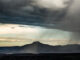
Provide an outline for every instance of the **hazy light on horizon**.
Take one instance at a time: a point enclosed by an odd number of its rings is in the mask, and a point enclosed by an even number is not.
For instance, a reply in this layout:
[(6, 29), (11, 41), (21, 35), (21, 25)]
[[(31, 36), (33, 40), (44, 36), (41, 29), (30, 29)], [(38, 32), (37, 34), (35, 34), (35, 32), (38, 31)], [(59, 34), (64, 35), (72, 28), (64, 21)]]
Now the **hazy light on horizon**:
[[(22, 46), (24, 41), (27, 45), (28, 42), (28, 44), (35, 41), (40, 41), (42, 43), (52, 45), (60, 45), (75, 44), (77, 42), (78, 45), (79, 43), (75, 40), (73, 41), (72, 42), (71, 37), (70, 39), (72, 32), (65, 31), (54, 29), (49, 29), (42, 27), (38, 26), (24, 25), (9, 24), (3, 24), (5, 25), (0, 25), (0, 43), (4, 42), (3, 43), (4, 45), (3, 46), (5, 46), (7, 44), (7, 45), (11, 43), (9, 43), (4, 44), (5, 42), (9, 42), (13, 43), (14, 42), (13, 46), (14, 45), (16, 45), (16, 42), (20, 43), (18, 42), (22, 43), (21, 42), (23, 43), (21, 44)], [(1, 46), (3, 45), (2, 44), (0, 44)], [(22, 26), (24, 27), (19, 27)], [(71, 40), (71, 42), (69, 41)]]

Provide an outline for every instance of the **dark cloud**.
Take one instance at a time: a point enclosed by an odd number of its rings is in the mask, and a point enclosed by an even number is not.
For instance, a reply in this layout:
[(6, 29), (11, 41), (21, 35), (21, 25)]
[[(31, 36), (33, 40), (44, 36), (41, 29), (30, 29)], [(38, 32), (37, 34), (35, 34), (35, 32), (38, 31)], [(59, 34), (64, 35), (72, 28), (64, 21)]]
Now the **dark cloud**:
[[(40, 8), (38, 5), (36, 5), (35, 1), (39, 1), (37, 0), (16, 0), (18, 1), (14, 0), (0, 0), (0, 22), (3, 23), (18, 24), (34, 25), (45, 27), (47, 28), (58, 29), (69, 31), (73, 32), (72, 37), (71, 35), (71, 39), (79, 40), (80, 38), (79, 39), (80, 33), (80, 6), (79, 8), (80, 4), (80, 1), (78, 0), (68, 0), (71, 1), (67, 3), (68, 5), (67, 7), (59, 9), (57, 9), (54, 7), (48, 8), (50, 7), (46, 8), (41, 6)], [(42, 36), (46, 33), (44, 31), (44, 33), (40, 36)], [(78, 33), (78, 34), (76, 33), (77, 31)]]
[(52, 5), (49, 6), (49, 4), (47, 8), (43, 6), (46, 4), (44, 2), (44, 5), (43, 5), (38, 4), (40, 5), (39, 7), (36, 3), (38, 2), (35, 2), (39, 0), (16, 0), (18, 1), (14, 0), (0, 0), (0, 21), (1, 23), (5, 23), (20, 24), (25, 24), (36, 25), (43, 26), (49, 28), (57, 28), (61, 29), (59, 28), (64, 29), (65, 25), (63, 25), (67, 23), (63, 21), (66, 21), (63, 19), (67, 13), (68, 10), (67, 10), (69, 7), (69, 2), (68, 4), (67, 2), (68, 6), (64, 8), (61, 7), (61, 9), (58, 9), (59, 7), (58, 8), (54, 7), (48, 8)]
[[(75, 44), (79, 43), (77, 42), (80, 41), (80, 6), (79, 8), (80, 4), (80, 0), (70, 0), (70, 2), (66, 4), (68, 4), (68, 6), (66, 8), (58, 9), (52, 7), (48, 8), (50, 7), (46, 8), (41, 6), (41, 7), (35, 4), (32, 3), (36, 3), (34, 2), (39, 0), (0, 0), (0, 23), (19, 24), (34, 25), (42, 26), (43, 28), (43, 26), (47, 28), (58, 29), (69, 31), (73, 32), (70, 37), (71, 37), (71, 41), (70, 39), (69, 43), (72, 42), (73, 39), (75, 41), (76, 40)], [(55, 48), (55, 51), (59, 52), (61, 50), (65, 52), (67, 52), (64, 50), (68, 50), (68, 51), (68, 52), (72, 51), (72, 50), (77, 52), (77, 51), (79, 52), (80, 51), (79, 47), (75, 46), (77, 47), (73, 46), (75, 47), (64, 47), (63, 49), (63, 47), (59, 49), (57, 48)], [(34, 46), (31, 46), (27, 49), (31, 49), (30, 50), (30, 51), (28, 50), (27, 51), (27, 52), (31, 52), (31, 51), (34, 52), (34, 51), (31, 50), (35, 49), (33, 48), (37, 48), (37, 47), (31, 48), (29, 48)], [(47, 35), (46, 31), (38, 37), (43, 38), (45, 34)], [(42, 48), (40, 47), (41, 52), (45, 51), (46, 49), (43, 49), (43, 51), (41, 50)], [(49, 51), (48, 49), (50, 49), (50, 50), (50, 52), (53, 47), (53, 51), (54, 50), (53, 46), (52, 48), (50, 48), (47, 49)], [(12, 27), (13, 30), (15, 27)], [(24, 26), (20, 26), (18, 27), (22, 27)], [(22, 50), (24, 51), (23, 48)], [(71, 49), (69, 50), (67, 49)]]
[(80, 1), (76, 0), (74, 0), (69, 8), (65, 17), (66, 18), (62, 19), (64, 20), (59, 23), (59, 27), (56, 28), (58, 28), (69, 31), (78, 32), (80, 32), (80, 9), (79, 4), (80, 6)]

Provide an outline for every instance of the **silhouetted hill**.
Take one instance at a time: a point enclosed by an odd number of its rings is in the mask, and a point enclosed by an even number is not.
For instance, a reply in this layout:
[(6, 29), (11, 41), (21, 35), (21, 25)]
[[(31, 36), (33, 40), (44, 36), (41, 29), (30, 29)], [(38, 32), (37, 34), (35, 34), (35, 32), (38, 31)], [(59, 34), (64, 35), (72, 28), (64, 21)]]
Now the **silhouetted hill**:
[(52, 46), (45, 44), (43, 44), (39, 42), (34, 42), (34, 43), (26, 45), (20, 47), (16, 46), (17, 47), (13, 46), (15, 47), (0, 47), (0, 53), (6, 53), (10, 54), (15, 53), (35, 53), (33, 54), (42, 53), (80, 53), (80, 45), (76, 45), (75, 43), (75, 45), (71, 45), (59, 46)]

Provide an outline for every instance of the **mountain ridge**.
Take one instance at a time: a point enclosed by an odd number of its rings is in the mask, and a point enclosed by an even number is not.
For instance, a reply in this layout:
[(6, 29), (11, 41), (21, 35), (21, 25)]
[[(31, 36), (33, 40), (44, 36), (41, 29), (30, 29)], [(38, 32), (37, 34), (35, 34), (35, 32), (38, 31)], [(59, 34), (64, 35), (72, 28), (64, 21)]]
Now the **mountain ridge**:
[(52, 46), (45, 44), (43, 44), (39, 42), (34, 42), (34, 43), (22, 46), (18, 46), (10, 47), (0, 47), (0, 53), (9, 54), (13, 54), (20, 53), (18, 54), (23, 53), (31, 53), (35, 54), (42, 53), (80, 53), (80, 45), (75, 44), (71, 45), (59, 46)]

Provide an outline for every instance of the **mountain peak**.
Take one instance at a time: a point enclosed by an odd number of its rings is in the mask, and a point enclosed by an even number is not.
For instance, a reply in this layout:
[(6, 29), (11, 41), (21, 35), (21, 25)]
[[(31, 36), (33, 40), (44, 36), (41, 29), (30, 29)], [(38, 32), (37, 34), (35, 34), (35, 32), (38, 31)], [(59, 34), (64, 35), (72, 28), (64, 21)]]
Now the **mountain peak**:
[(36, 41), (31, 44), (43, 44), (39, 42), (40, 41)]

